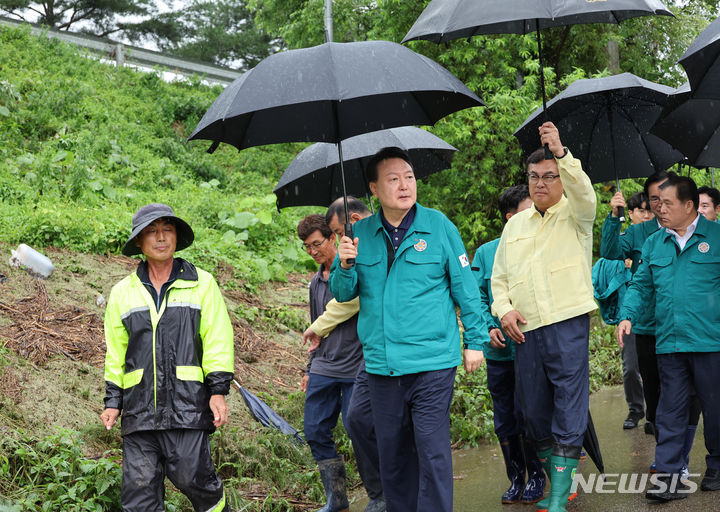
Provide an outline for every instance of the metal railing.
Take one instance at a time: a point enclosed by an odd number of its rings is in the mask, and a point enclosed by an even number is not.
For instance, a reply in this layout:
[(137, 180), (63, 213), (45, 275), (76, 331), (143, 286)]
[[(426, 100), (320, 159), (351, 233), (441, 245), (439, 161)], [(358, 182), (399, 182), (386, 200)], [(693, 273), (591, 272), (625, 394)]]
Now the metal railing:
[(240, 76), (242, 73), (232, 69), (201, 62), (189, 60), (134, 46), (129, 45), (106, 38), (100, 38), (85, 34), (58, 30), (41, 25), (18, 21), (0, 15), (0, 25), (16, 27), (23, 26), (29, 26), (32, 33), (36, 35), (55, 38), (87, 49), (105, 58), (114, 59), (118, 66), (123, 66), (127, 63), (143, 68), (151, 68), (160, 67), (169, 72), (189, 77), (197, 75), (208, 81), (227, 85)]

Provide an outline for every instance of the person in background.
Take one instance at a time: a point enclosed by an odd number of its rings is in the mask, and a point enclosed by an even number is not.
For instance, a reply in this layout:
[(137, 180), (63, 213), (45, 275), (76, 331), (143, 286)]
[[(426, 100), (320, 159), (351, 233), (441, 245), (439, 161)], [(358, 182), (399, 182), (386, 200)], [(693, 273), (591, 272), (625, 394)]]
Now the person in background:
[(718, 216), (720, 212), (720, 191), (714, 187), (703, 186), (698, 189), (699, 201), (698, 212), (712, 222), (717, 222)]
[(538, 503), (537, 510), (564, 511), (571, 492), (573, 478), (581, 453), (583, 437), (587, 427), (589, 400), (589, 313), (596, 309), (591, 280), (592, 235), (596, 208), (595, 193), (589, 178), (583, 171), (581, 165), (562, 144), (558, 130), (552, 122), (539, 126), (540, 146), (547, 145), (554, 158), (545, 160), (545, 151), (542, 147), (529, 156), (526, 167), (533, 207), (516, 214), (507, 222), (498, 246), (492, 273), (493, 314), (500, 318), (503, 331), (516, 343), (515, 370), (521, 409), (537, 454), (552, 482), (549, 498)]
[[(362, 349), (357, 336), (357, 316), (353, 316), (339, 325), (310, 356), (303, 385), (306, 394), (304, 417), (304, 432), (313, 456), (318, 465), (327, 500), (322, 512), (347, 512), (349, 505), (346, 490), (346, 476), (344, 460), (337, 452), (331, 433), (341, 413), (347, 431), (347, 413), (357, 372), (362, 360)], [(333, 299), (328, 283), (330, 267), (336, 255), (335, 237), (322, 215), (307, 215), (298, 223), (297, 232), (306, 250), (319, 266), (317, 273), (312, 277), (309, 290), (311, 321), (315, 321), (325, 310), (326, 304)]]
[[(504, 457), (506, 472), (511, 484), (501, 498), (501, 503), (508, 504), (520, 502), (527, 503), (534, 503), (540, 500), (544, 493), (546, 480), (543, 468), (524, 430), (524, 423), (515, 391), (514, 350), (514, 343), (507, 339), (500, 326), (500, 321), (489, 312), (492, 299), (490, 283), (495, 255), (500, 239), (498, 238), (479, 247), (475, 254), (471, 267), (475, 274), (483, 304), (483, 314), (488, 327), (490, 340), (483, 348), (487, 367), (487, 384), (493, 401), (494, 427)], [(499, 198), (499, 208), (502, 220), (506, 222), (514, 215), (531, 207), (532, 203), (527, 185), (518, 185), (506, 189)], [(526, 469), (528, 478), (526, 483), (525, 477)]]
[(122, 510), (129, 512), (164, 511), (164, 476), (188, 497), (195, 511), (230, 512), (221, 479), (214, 469), (208, 435), (228, 421), (228, 408), (225, 399), (233, 378), (233, 330), (223, 297), (213, 276), (174, 254), (191, 245), (194, 239), (192, 228), (165, 204), (153, 203), (139, 208), (132, 218), (132, 232), (122, 251), (125, 256), (144, 255), (136, 270), (113, 287), (107, 305), (105, 316), (106, 357), (105, 362), (106, 397), (101, 419), (106, 429), (111, 429), (122, 412), (123, 444)]
[[(379, 458), (369, 395), (368, 378), (363, 359), (359, 367), (347, 412), (346, 424), (357, 462), (358, 470), (369, 499), (365, 512), (384, 512), (386, 508), (379, 468)], [(304, 343), (310, 342), (310, 351), (317, 349), (324, 338), (330, 335), (336, 327), (359, 312), (359, 298), (341, 304), (334, 299), (327, 303), (325, 312), (315, 320), (303, 335)], [(345, 215), (343, 198), (340, 197), (331, 204), (325, 216), (326, 221), (335, 235), (341, 238), (344, 234)], [(370, 215), (370, 211), (364, 203), (355, 197), (347, 196), (350, 225)]]
[[(340, 302), (360, 297), (358, 332), (363, 344), (373, 418), (378, 445), (382, 483), (388, 510), (406, 512), (451, 512), (453, 505), (453, 482), (449, 416), (456, 370), (464, 355), (465, 370), (471, 372), (480, 367), (483, 361), (482, 346), (488, 339), (487, 329), (482, 318), (479, 292), (458, 229), (441, 213), (417, 204), (415, 175), (408, 153), (398, 148), (384, 148), (371, 158), (366, 171), (371, 193), (380, 200), (381, 211), (354, 224), (355, 238), (343, 236), (330, 278), (331, 290)], [(456, 304), (460, 309), (464, 330), (462, 344), (457, 320)]]
[(655, 295), (654, 314), (657, 325), (657, 358), (661, 387), (660, 400), (656, 414), (657, 442), (655, 457), (658, 473), (657, 482), (645, 492), (647, 499), (664, 502), (688, 497), (689, 488), (676, 478), (685, 463), (684, 452), (691, 411), (690, 403), (693, 390), (698, 397), (704, 420), (707, 470), (700, 486), (703, 491), (720, 490), (720, 402), (718, 395), (720, 384), (720, 310), (717, 306), (717, 294), (720, 284), (720, 227), (698, 213), (698, 189), (690, 178), (669, 173), (667, 181), (660, 187), (661, 203), (659, 214), (663, 229), (648, 238), (643, 246), (640, 265), (631, 282), (621, 310), (617, 338), (621, 344), (625, 334), (632, 332), (633, 321), (644, 313), (647, 302)]

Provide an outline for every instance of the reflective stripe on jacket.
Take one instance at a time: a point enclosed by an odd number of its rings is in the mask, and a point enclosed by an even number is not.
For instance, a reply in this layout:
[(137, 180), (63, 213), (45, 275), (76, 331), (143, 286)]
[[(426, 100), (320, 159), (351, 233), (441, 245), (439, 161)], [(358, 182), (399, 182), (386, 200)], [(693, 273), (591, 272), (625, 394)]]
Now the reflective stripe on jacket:
[(220, 290), (212, 275), (181, 259), (182, 265), (177, 278), (170, 286), (158, 311), (150, 294), (134, 272), (112, 288), (105, 315), (106, 358), (105, 365), (106, 396), (104, 406), (122, 410), (122, 435), (142, 430), (158, 430), (184, 428), (214, 430), (212, 414), (209, 407), (209, 397), (214, 394), (227, 394), (233, 375), (233, 329)]

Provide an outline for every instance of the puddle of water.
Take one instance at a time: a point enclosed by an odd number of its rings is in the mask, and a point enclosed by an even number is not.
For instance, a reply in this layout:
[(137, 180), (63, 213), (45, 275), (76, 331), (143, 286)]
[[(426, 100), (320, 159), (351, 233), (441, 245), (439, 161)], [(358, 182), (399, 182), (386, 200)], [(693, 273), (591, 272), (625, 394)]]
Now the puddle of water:
[[(618, 482), (620, 473), (639, 473), (638, 479), (647, 471), (654, 458), (654, 437), (644, 434), (642, 420), (639, 428), (627, 431), (621, 428), (627, 413), (622, 387), (611, 387), (593, 394), (590, 400), (590, 406), (604, 461), (608, 482)], [(497, 443), (455, 452), (453, 456), (455, 481), (454, 490), (454, 512), (534, 512), (534, 506), (520, 504), (502, 505), (499, 498), (508, 486), (502, 455)], [(632, 512), (636, 511), (667, 512), (720, 512), (720, 492), (703, 492), (699, 490), (699, 483), (705, 470), (705, 449), (701, 421), (691, 453), (690, 469), (693, 481), (697, 484), (698, 490), (686, 499), (664, 505), (650, 504), (644, 497), (644, 492), (635, 494), (597, 493), (597, 486), (590, 494), (580, 491), (580, 495), (568, 508), (568, 512)], [(599, 472), (590, 459), (581, 462), (578, 470), (587, 483), (599, 477)], [(361, 499), (351, 505), (350, 512), (363, 512), (368, 499)], [(617, 489), (617, 485), (606, 483), (605, 489)]]

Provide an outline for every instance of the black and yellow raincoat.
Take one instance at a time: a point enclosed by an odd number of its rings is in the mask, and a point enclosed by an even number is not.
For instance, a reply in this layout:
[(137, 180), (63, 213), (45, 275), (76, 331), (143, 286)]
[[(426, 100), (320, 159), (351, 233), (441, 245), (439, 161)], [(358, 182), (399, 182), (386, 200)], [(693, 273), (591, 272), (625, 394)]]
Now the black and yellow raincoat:
[(210, 274), (178, 258), (173, 280), (157, 304), (137, 273), (133, 273), (114, 286), (109, 298), (105, 316), (105, 336), (107, 348), (105, 366), (106, 395), (105, 406), (122, 410), (122, 435), (145, 430), (192, 429), (214, 431), (213, 415), (209, 407), (210, 395), (227, 394), (233, 377), (233, 331), (224, 301), (217, 283)]

